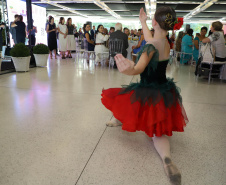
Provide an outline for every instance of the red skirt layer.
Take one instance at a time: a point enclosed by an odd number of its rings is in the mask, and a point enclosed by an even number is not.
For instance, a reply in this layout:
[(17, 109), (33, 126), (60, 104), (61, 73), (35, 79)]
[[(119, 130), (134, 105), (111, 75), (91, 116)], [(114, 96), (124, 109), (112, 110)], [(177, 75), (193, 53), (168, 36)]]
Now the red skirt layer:
[(179, 132), (183, 132), (185, 127), (188, 120), (182, 104), (181, 106), (178, 100), (173, 107), (172, 105), (169, 109), (165, 106), (163, 98), (155, 106), (146, 104), (142, 106), (139, 101), (135, 102), (136, 103), (131, 104), (130, 97), (132, 95), (133, 91), (127, 94), (119, 94), (121, 88), (110, 88), (102, 91), (102, 98), (101, 100), (104, 106), (112, 112), (115, 118), (122, 122), (122, 129), (130, 132), (143, 131), (150, 137), (156, 136), (161, 137), (159, 136), (165, 135), (172, 136), (172, 132), (175, 131)]

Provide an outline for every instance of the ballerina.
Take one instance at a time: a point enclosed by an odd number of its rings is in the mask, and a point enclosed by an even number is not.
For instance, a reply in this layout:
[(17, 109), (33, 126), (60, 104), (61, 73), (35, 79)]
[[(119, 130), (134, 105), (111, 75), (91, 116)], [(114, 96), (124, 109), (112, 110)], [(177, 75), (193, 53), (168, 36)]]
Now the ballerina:
[(146, 24), (147, 16), (142, 8), (140, 11), (140, 19), (147, 44), (142, 48), (138, 55), (136, 64), (118, 53), (115, 57), (116, 62), (119, 72), (120, 72), (126, 75), (136, 75), (140, 74), (140, 82), (131, 84), (122, 88), (112, 88), (102, 91), (102, 104), (113, 113), (113, 119), (107, 123), (107, 126), (118, 126), (122, 125), (122, 129), (130, 132), (143, 131), (150, 137), (152, 137), (155, 147), (162, 160), (165, 171), (172, 184), (177, 185), (181, 185), (181, 174), (176, 165), (172, 162), (169, 143), (168, 136), (172, 136), (173, 131), (183, 132), (188, 120), (182, 104), (182, 98), (177, 87), (173, 81), (174, 80), (166, 77), (166, 68), (169, 61), (170, 46), (166, 38), (167, 32), (169, 30), (173, 30), (177, 21), (175, 11), (169, 7), (161, 7), (156, 10), (154, 18), (152, 20), (152, 26), (154, 27), (155, 33), (153, 38)]

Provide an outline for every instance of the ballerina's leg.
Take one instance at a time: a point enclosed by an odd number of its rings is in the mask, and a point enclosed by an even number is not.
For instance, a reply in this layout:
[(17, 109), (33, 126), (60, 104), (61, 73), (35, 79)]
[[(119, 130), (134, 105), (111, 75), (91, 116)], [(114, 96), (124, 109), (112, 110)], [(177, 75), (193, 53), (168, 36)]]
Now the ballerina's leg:
[(171, 158), (170, 149), (170, 144), (168, 139), (167, 136), (164, 135), (160, 137), (153, 137), (153, 140), (155, 148), (160, 156), (163, 162), (163, 165), (166, 173), (169, 178), (171, 183), (174, 185), (181, 185), (181, 174), (178, 169), (176, 165), (172, 162)]

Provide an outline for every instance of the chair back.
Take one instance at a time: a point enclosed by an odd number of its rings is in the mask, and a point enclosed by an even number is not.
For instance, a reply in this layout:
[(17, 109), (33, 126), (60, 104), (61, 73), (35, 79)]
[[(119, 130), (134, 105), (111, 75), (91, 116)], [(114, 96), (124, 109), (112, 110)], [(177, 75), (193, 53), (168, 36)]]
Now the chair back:
[(88, 42), (86, 38), (83, 39), (84, 47), (85, 51), (88, 51)]
[(115, 55), (120, 53), (121, 54), (122, 54), (123, 46), (123, 40), (121, 39), (113, 38), (111, 39), (110, 37), (109, 44), (109, 52), (111, 57), (114, 57)]
[(200, 45), (199, 51), (200, 49), (199, 53), (200, 51), (200, 56), (202, 57), (202, 61), (200, 62), (205, 63), (213, 63), (214, 61), (213, 48), (211, 44), (212, 43), (208, 43), (204, 45), (202, 42)]

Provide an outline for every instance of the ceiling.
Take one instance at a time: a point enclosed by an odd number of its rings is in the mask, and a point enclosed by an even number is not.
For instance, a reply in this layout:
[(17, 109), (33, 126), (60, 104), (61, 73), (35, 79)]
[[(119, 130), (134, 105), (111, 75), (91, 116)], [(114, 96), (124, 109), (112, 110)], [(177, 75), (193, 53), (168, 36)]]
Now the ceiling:
[(175, 9), (178, 17), (184, 17), (188, 21), (212, 21), (217, 20), (226, 21), (226, 0), (196, 0), (198, 1), (185, 0), (181, 1), (177, 0), (143, 0), (145, 1), (137, 0), (93, 0), (95, 1), (87, 0), (32, 0), (32, 3), (46, 8), (48, 13), (57, 16), (76, 16), (86, 18), (93, 18), (115, 20), (115, 19), (126, 20), (139, 20), (139, 10), (143, 7), (147, 13), (148, 12), (150, 16), (154, 13), (155, 9), (162, 6), (169, 6)]

